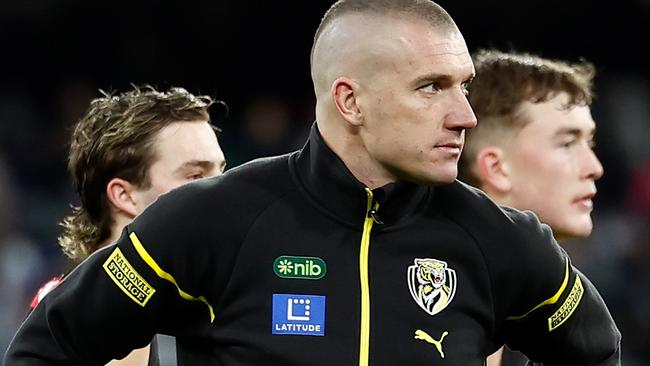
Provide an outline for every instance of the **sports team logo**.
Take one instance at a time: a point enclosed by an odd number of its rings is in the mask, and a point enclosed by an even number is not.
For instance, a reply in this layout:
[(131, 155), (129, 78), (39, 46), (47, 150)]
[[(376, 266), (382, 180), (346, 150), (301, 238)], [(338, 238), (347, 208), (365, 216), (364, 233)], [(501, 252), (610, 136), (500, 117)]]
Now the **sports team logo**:
[(457, 280), (455, 271), (447, 267), (447, 263), (443, 261), (428, 258), (420, 259), (415, 258), (414, 265), (409, 266), (407, 272), (407, 279), (410, 292), (416, 303), (430, 315), (434, 315), (446, 308), (453, 299), (456, 291)]

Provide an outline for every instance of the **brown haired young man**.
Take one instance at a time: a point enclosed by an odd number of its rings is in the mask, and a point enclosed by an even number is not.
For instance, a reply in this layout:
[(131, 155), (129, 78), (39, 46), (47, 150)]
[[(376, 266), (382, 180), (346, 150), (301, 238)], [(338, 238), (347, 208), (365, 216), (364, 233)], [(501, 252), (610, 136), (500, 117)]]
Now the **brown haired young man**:
[[(68, 167), (81, 201), (81, 205), (73, 208), (73, 213), (62, 221), (64, 231), (58, 241), (64, 253), (76, 263), (81, 262), (98, 249), (115, 241), (125, 226), (129, 223), (160, 195), (191, 180), (223, 174), (225, 159), (210, 121), (209, 110), (214, 101), (208, 96), (194, 96), (182, 88), (172, 88), (166, 91), (158, 91), (151, 87), (137, 88), (118, 95), (106, 94), (91, 101), (87, 111), (74, 127), (69, 150)], [(149, 358), (149, 346), (134, 351), (123, 360), (109, 362), (110, 366), (147, 365)], [(32, 309), (61, 279), (53, 279), (41, 289), (32, 303)]]
[(143, 89), (138, 88), (116, 96), (106, 94), (101, 98), (94, 99), (86, 113), (75, 126), (70, 146), (68, 168), (81, 199), (81, 206), (73, 209), (73, 214), (63, 221), (64, 233), (58, 240), (64, 252), (73, 260), (80, 261), (99, 248), (117, 239), (123, 227), (160, 195), (187, 182), (197, 179), (222, 174), (226, 163), (213, 127), (210, 123), (208, 110), (213, 102), (208, 96), (195, 96), (181, 88), (172, 88), (164, 92), (148, 87)]
[[(531, 215), (497, 206), (479, 191), (455, 180), (465, 130), (477, 124), (465, 93), (475, 71), (463, 37), (450, 16), (435, 3), (424, 0), (340, 0), (329, 9), (317, 30), (311, 57), (317, 120), (303, 149), (290, 154), (253, 161), (217, 177), (185, 185), (158, 200), (129, 225), (115, 245), (90, 257), (38, 307), (17, 333), (6, 359), (13, 365), (92, 364), (113, 358), (149, 341), (152, 334), (164, 332), (177, 336), (178, 365), (477, 365), (504, 343), (520, 346), (529, 355), (549, 364), (618, 365), (620, 335), (596, 289), (572, 266), (547, 229)], [(107, 331), (101, 340), (88, 330), (99, 324)], [(86, 294), (84, 303), (73, 294)], [(110, 312), (100, 307), (110, 301)]]
[[(593, 66), (587, 62), (572, 63), (548, 59), (526, 53), (507, 53), (494, 50), (482, 50), (473, 57), (478, 76), (473, 81), (470, 100), (479, 122), (477, 127), (468, 132), (465, 150), (461, 158), (460, 178), (483, 190), (498, 204), (535, 212), (541, 221), (550, 226), (556, 239), (561, 240), (588, 236), (592, 230), (591, 213), (596, 192), (595, 181), (603, 175), (603, 168), (592, 149), (595, 130), (595, 123), (591, 115)], [(502, 356), (504, 365), (518, 364), (523, 356), (510, 352), (499, 352), (488, 358), (488, 365), (502, 365)]]

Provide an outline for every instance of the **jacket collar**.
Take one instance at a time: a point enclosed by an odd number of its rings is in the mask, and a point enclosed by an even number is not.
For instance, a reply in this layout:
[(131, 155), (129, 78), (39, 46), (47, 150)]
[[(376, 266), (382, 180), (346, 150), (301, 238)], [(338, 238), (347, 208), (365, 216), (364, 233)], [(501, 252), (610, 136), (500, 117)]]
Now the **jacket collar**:
[[(319, 132), (315, 122), (311, 129), (307, 142), (295, 158), (295, 169), (301, 184), (310, 197), (323, 209), (336, 218), (356, 227), (362, 225), (366, 216), (368, 199), (365, 185), (357, 180), (348, 169), (340, 158), (328, 147)], [(379, 202), (379, 207), (376, 218), (386, 227), (392, 226), (412, 216), (431, 193), (433, 189), (427, 186), (420, 186), (412, 183), (399, 181), (377, 188), (373, 190), (373, 204)]]

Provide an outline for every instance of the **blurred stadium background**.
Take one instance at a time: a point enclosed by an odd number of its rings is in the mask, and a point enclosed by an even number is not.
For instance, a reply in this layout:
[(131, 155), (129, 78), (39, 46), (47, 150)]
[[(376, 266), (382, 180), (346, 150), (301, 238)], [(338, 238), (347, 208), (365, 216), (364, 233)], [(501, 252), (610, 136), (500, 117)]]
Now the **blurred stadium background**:
[[(309, 52), (314, 31), (331, 1), (131, 1), (52, 1), (26, 0), (0, 2), (0, 228), (0, 351), (4, 351), (24, 314), (35, 289), (47, 278), (63, 273), (66, 263), (56, 244), (60, 220), (68, 211), (68, 204), (76, 202), (73, 186), (66, 172), (66, 145), (70, 127), (83, 112), (90, 99), (99, 95), (97, 89), (124, 91), (134, 84), (151, 84), (161, 88), (180, 85), (195, 93), (209, 94), (228, 103), (231, 112), (227, 119), (214, 117), (223, 129), (220, 139), (231, 168), (255, 157), (288, 152), (300, 146), (313, 119), (314, 100), (309, 73)], [(582, 57), (596, 64), (598, 72), (593, 113), (598, 125), (596, 150), (605, 167), (605, 176), (599, 181), (594, 214), (595, 232), (588, 240), (564, 243), (577, 265), (591, 277), (601, 291), (623, 333), (624, 365), (650, 365), (650, 71), (645, 53), (650, 33), (650, 0), (628, 0), (600, 3), (585, 0), (525, 2), (512, 0), (487, 2), (441, 0), (464, 34), (471, 51), (486, 47), (539, 53), (547, 57), (575, 60)]]

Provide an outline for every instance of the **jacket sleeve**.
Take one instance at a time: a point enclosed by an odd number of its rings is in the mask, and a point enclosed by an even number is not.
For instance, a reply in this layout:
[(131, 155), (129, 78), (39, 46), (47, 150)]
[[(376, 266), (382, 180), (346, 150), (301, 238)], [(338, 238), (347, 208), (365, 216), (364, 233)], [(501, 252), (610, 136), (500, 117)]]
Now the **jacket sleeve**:
[(573, 365), (577, 366), (620, 365), (620, 349), (621, 335), (602, 298), (590, 280), (572, 265), (569, 257), (554, 239), (548, 226), (539, 223), (535, 215), (506, 209), (507, 214), (516, 226), (512, 241), (507, 244), (511, 251), (506, 258), (517, 258), (517, 261), (496, 259), (500, 263), (495, 284), (498, 308), (496, 314), (502, 337), (509, 347), (522, 352), (533, 361), (549, 365)]
[(212, 278), (209, 294), (206, 289), (204, 276), (209, 273), (219, 256), (216, 243), (212, 240), (215, 230), (207, 214), (206, 201), (194, 192), (197, 188), (187, 188), (179, 192), (174, 191), (160, 198), (124, 230), (118, 242), (96, 252), (66, 277), (58, 287), (48, 294), (27, 318), (17, 333), (5, 356), (5, 364), (14, 366), (35, 365), (103, 365), (112, 359), (121, 359), (134, 349), (147, 345), (156, 333), (184, 336), (194, 325), (213, 321), (215, 297), (219, 290), (220, 280)]

